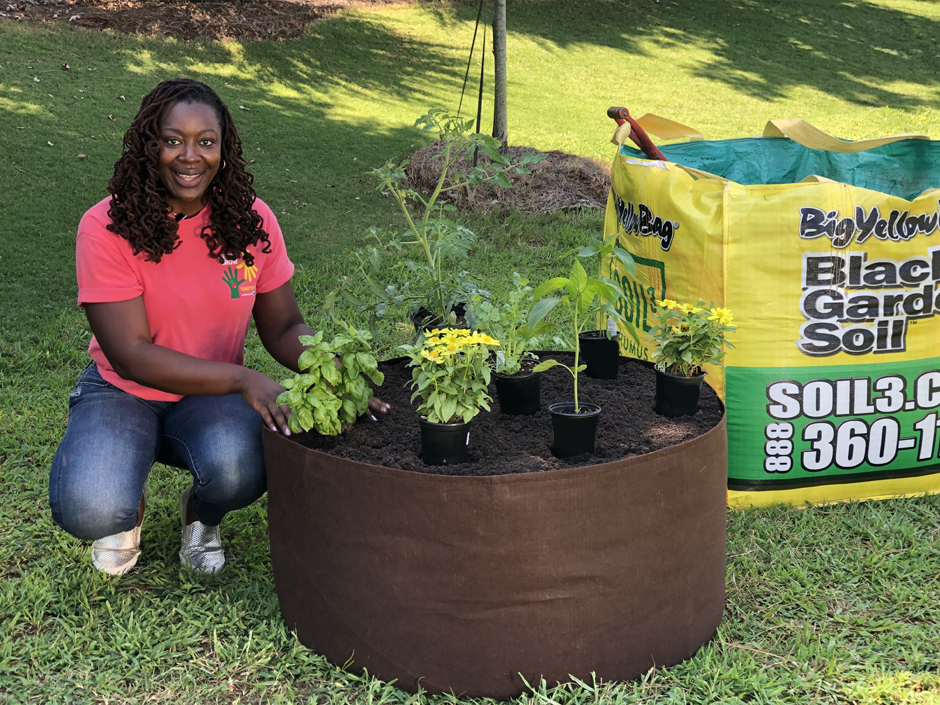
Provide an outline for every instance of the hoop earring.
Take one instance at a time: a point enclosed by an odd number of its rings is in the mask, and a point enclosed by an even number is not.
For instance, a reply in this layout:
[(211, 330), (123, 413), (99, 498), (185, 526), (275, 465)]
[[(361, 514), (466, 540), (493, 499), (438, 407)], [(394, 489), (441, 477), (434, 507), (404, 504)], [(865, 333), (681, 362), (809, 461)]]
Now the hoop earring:
[(227, 167), (227, 163), (223, 158), (222, 166), (222, 170), (226, 169)]

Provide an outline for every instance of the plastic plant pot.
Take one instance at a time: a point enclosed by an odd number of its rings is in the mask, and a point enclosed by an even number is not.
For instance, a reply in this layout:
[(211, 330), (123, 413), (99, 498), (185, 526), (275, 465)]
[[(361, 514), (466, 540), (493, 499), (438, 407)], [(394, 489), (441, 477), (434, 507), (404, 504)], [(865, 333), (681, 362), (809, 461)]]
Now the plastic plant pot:
[(453, 324), (443, 324), (429, 311), (423, 306), (412, 312), (409, 316), (417, 334), (437, 328), (445, 327), (459, 329), (468, 329), (469, 327), (464, 318), (466, 312), (464, 303), (457, 303), (451, 308), (459, 321)]
[(576, 414), (574, 402), (562, 402), (549, 405), (553, 434), (553, 443), (551, 451), (554, 456), (562, 458), (593, 452), (595, 443), (597, 427), (601, 409), (599, 405), (588, 403), (581, 403)]
[(590, 377), (598, 379), (616, 379), (619, 362), (619, 333), (614, 333), (609, 339), (605, 330), (584, 331), (579, 336), (579, 345), (583, 361), (586, 366), (585, 374)]
[(656, 387), (654, 408), (655, 412), (663, 416), (672, 418), (693, 415), (697, 412), (702, 382), (706, 373), (690, 377), (669, 374), (656, 369)]
[(419, 421), (421, 429), (422, 455), (423, 462), (428, 465), (452, 465), (467, 462), (467, 447), (469, 443), (469, 422), (450, 423), (446, 424), (430, 422), (423, 418), (419, 417)]
[(493, 373), (494, 383), (501, 413), (509, 415), (531, 415), (536, 413), (541, 409), (540, 392), (541, 373), (531, 373), (515, 375), (505, 375), (498, 373)]

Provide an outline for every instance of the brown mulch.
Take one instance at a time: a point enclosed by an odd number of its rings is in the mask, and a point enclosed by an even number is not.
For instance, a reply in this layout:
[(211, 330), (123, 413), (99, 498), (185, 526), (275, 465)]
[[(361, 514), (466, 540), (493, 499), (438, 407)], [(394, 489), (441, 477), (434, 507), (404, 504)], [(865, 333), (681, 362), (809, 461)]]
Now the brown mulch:
[[(605, 209), (610, 183), (610, 166), (602, 162), (553, 150), (544, 161), (530, 167), (531, 174), (509, 175), (514, 187), (507, 189), (488, 184), (450, 191), (442, 196), (463, 213), (472, 211), (484, 213), (493, 209), (509, 209), (528, 214), (533, 214), (587, 207)], [(441, 144), (436, 142), (421, 149), (412, 156), (404, 172), (413, 187), (424, 192), (432, 192), (440, 177), (442, 161), (439, 157)], [(470, 157), (460, 157), (449, 171), (449, 176), (468, 172), (472, 166)], [(509, 147), (504, 153), (512, 159), (518, 159), (523, 153), (539, 151), (529, 147)], [(478, 164), (488, 164), (489, 160), (480, 153)]]
[(374, 7), (423, 0), (115, 0), (0, 0), (0, 18), (38, 25), (64, 23), (96, 30), (111, 29), (123, 33), (147, 36), (170, 36), (186, 41), (198, 39), (251, 41), (284, 40), (303, 36), (308, 23), (321, 19), (342, 8), (355, 7)]
[[(559, 366), (544, 372), (541, 381), (541, 409), (532, 416), (505, 416), (501, 414), (494, 383), (490, 385), (489, 393), (493, 398), (490, 412), (483, 411), (471, 421), (468, 463), (448, 466), (427, 466), (421, 460), (421, 441), (416, 405), (410, 402), (411, 371), (402, 359), (379, 363), (386, 380), (374, 393), (392, 406), (390, 413), (374, 422), (361, 418), (344, 436), (324, 437), (312, 432), (292, 436), (294, 441), (329, 454), (369, 464), (434, 474), (455, 475), (492, 475), (541, 472), (604, 463), (653, 452), (696, 438), (716, 426), (723, 416), (723, 405), (708, 384), (702, 387), (699, 410), (694, 416), (667, 418), (654, 413), (655, 373), (651, 364), (621, 357), (616, 380), (601, 380), (579, 375), (579, 401), (596, 403), (602, 406), (594, 452), (561, 459), (551, 455), (552, 431), (549, 404), (573, 399), (573, 382), (570, 373)], [(543, 354), (570, 365), (574, 362), (572, 353), (559, 352)]]

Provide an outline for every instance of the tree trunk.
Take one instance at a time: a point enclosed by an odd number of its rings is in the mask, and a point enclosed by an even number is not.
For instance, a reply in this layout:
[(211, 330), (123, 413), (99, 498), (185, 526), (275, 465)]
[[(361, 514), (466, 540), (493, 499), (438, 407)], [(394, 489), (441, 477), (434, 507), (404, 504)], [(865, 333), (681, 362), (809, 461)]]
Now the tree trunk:
[(506, 0), (494, 0), (493, 37), (493, 44), (495, 80), (493, 137), (500, 141), (504, 146), (508, 146), (507, 99), (506, 48)]

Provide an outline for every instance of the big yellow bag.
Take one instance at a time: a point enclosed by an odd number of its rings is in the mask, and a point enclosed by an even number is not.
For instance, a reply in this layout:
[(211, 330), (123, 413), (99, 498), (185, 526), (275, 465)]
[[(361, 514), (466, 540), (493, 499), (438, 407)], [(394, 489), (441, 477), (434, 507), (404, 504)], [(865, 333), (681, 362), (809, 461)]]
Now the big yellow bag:
[[(605, 273), (618, 280), (628, 298), (622, 313), (639, 328), (640, 346), (623, 334), (624, 354), (650, 360), (646, 337), (655, 300), (667, 298), (694, 303), (699, 297), (731, 309), (738, 328), (724, 368), (709, 368), (707, 381), (727, 403), (730, 506), (761, 506), (780, 502), (800, 504), (940, 492), (940, 197), (940, 144), (917, 134), (860, 142), (841, 141), (797, 119), (769, 122), (762, 138), (659, 145), (668, 162), (652, 160), (622, 143), (630, 129), (614, 133), (620, 146), (614, 165), (604, 228), (637, 259), (636, 277), (626, 274), (615, 261), (605, 263)], [(676, 137), (683, 127), (662, 118), (645, 116), (638, 121), (650, 131)]]

